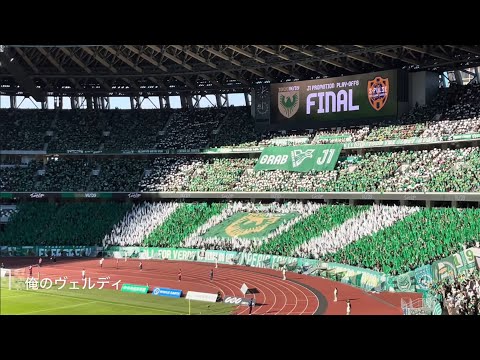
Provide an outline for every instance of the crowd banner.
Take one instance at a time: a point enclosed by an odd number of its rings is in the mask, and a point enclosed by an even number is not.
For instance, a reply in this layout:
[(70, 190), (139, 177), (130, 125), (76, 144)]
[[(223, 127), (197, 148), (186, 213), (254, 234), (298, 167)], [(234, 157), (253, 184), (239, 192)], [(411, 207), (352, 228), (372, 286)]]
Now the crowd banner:
[(386, 274), (367, 269), (360, 268), (348, 265), (335, 263), (327, 263), (327, 273), (331, 276), (333, 280), (340, 281), (349, 284), (358, 286), (368, 291), (375, 290), (385, 290), (387, 286), (387, 278)]
[(248, 238), (252, 239), (257, 238), (264, 238), (272, 231), (282, 224), (291, 220), (300, 215), (296, 212), (288, 213), (267, 214), (257, 213), (238, 212), (212, 227), (201, 237), (205, 238), (217, 237), (224, 238)]
[(296, 146), (274, 147), (268, 147), (263, 150), (254, 168), (255, 171), (266, 170), (281, 170), (298, 172), (319, 171), (329, 171), (334, 169), (344, 144), (326, 144), (324, 145), (306, 145)]
[(178, 289), (164, 288), (161, 288), (157, 287), (153, 289), (152, 294), (153, 295), (158, 296), (171, 297), (176, 298), (180, 298), (182, 294), (182, 290)]
[(38, 253), (37, 246), (2, 246), (0, 255), (3, 256), (38, 256)]
[(149, 287), (147, 286), (139, 285), (135, 284), (131, 284), (124, 283), (122, 286), (121, 291), (124, 292), (134, 293), (141, 294), (147, 294), (148, 292)]
[(219, 294), (213, 293), (207, 293), (191, 291), (188, 291), (186, 297), (187, 300), (195, 300), (200, 301), (211, 302), (215, 303), (217, 301), (218, 295)]
[(432, 265), (424, 265), (414, 270), (416, 289), (419, 290), (428, 290), (433, 281), (432, 269)]
[(98, 253), (98, 249), (97, 246), (39, 246), (37, 249), (38, 256), (51, 256), (55, 255), (57, 257), (65, 256), (70, 257), (96, 257)]
[(416, 275), (414, 271), (409, 271), (409, 272), (396, 276), (390, 276), (388, 279), (388, 287), (387, 285), (389, 291), (402, 292), (416, 292)]
[[(267, 147), (261, 146), (251, 146), (249, 147), (228, 147), (197, 149), (135, 149), (107, 150), (93, 150), (71, 149), (59, 152), (48, 152), (48, 154), (63, 155), (94, 155), (135, 154), (217, 154), (240, 153), (256, 153), (261, 152)], [(480, 133), (473, 133), (469, 134), (461, 134), (439, 138), (431, 137), (413, 137), (405, 139), (395, 139), (379, 141), (350, 141), (351, 135), (345, 134), (323, 135), (315, 137), (319, 140), (342, 141), (343, 147), (347, 149), (356, 148), (361, 148), (380, 147), (440, 143), (448, 141), (465, 140), (474, 140), (480, 138)], [(281, 146), (310, 143), (310, 137), (303, 137), (278, 138), (270, 140), (273, 146)], [(30, 152), (22, 150), (21, 153), (26, 154)], [(39, 151), (34, 153), (47, 154)]]
[(310, 142), (310, 138), (307, 136), (300, 137), (298, 136), (296, 137), (276, 138), (271, 139), (270, 142), (272, 145), (279, 146), (298, 145), (302, 144), (306, 144)]
[(465, 250), (464, 250), (440, 260), (433, 263), (432, 266), (433, 279), (436, 281), (442, 280), (448, 278), (452, 279), (460, 274), (468, 272), (476, 268), (475, 260), (475, 256), (480, 256), (480, 248), (470, 248)]

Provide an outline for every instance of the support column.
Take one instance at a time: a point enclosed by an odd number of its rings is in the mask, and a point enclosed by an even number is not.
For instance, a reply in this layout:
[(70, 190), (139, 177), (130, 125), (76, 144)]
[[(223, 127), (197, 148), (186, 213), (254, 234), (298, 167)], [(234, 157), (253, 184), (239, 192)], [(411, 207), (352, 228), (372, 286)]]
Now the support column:
[(452, 208), (457, 208), (458, 206), (458, 202), (455, 200), (454, 199), (451, 203)]
[(194, 107), (193, 104), (193, 95), (188, 95), (186, 96), (187, 104), (188, 108), (192, 109)]
[(251, 105), (249, 99), (248, 95), (249, 95), (248, 93), (244, 93), (245, 101), (246, 106), (250, 106)]
[(226, 103), (224, 103), (226, 107), (229, 107), (229, 103), (228, 94), (224, 94), (225, 102)]
[(159, 98), (159, 105), (160, 109), (164, 109), (163, 97), (161, 96), (157, 97)]
[(222, 104), (221, 95), (219, 94), (215, 94), (217, 104), (217, 108), (218, 106), (219, 108), (223, 106)]
[(170, 98), (168, 95), (164, 97), (165, 104), (165, 108), (169, 109), (171, 108), (170, 103)]
[(183, 94), (181, 94), (180, 97), (181, 105), (182, 109), (184, 109), (188, 108), (188, 103), (187, 96)]
[(199, 104), (201, 99), (201, 96), (199, 95), (195, 95), (194, 98), (195, 100), (193, 106), (195, 108), (199, 108)]
[(459, 85), (463, 85), (463, 80), (462, 75), (460, 70), (455, 70), (454, 72), (456, 83)]
[(447, 88), (449, 81), (448, 77), (448, 73), (447, 72), (443, 72), (441, 76), (441, 80), (442, 82), (443, 88)]
[(58, 101), (59, 99), (59, 109), (63, 109), (63, 96), (59, 96)]
[(425, 204), (426, 208), (431, 208), (432, 206), (432, 201), (430, 200), (426, 200), (426, 206)]
[(10, 96), (10, 107), (11, 109), (15, 109), (17, 106), (16, 96)]
[(480, 84), (480, 69), (478, 68), (480, 68), (478, 65), (476, 68), (475, 66), (475, 70), (476, 82), (478, 84)]
[(89, 96), (84, 97), (86, 98), (87, 105), (87, 109), (91, 110), (92, 108), (92, 98), (93, 97)]

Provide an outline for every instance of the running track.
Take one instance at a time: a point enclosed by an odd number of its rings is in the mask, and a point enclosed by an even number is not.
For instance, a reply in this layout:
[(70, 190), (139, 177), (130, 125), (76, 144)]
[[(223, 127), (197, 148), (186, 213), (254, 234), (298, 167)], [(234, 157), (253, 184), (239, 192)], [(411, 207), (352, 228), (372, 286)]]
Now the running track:
[[(182, 290), (184, 294), (188, 291), (211, 292), (221, 292), (222, 297), (230, 295), (244, 297), (239, 288), (245, 283), (260, 290), (255, 296), (257, 305), (252, 312), (255, 315), (336, 315), (345, 314), (347, 297), (352, 303), (352, 315), (401, 315), (400, 301), (402, 297), (418, 298), (417, 294), (390, 293), (386, 294), (372, 294), (351, 286), (321, 278), (287, 272), (287, 281), (282, 280), (281, 271), (241, 266), (219, 265), (216, 270), (214, 264), (164, 260), (143, 260), (143, 271), (138, 270), (139, 260), (129, 259), (126, 263), (123, 259), (119, 259), (119, 268), (116, 270), (116, 259), (106, 259), (101, 269), (99, 265), (99, 259), (82, 259), (60, 258), (55, 264), (45, 259), (41, 268), (34, 267), (34, 276), (46, 277), (57, 279), (61, 276), (67, 276), (69, 281), (78, 281), (78, 286), (82, 287), (81, 270), (86, 269), (86, 276), (95, 281), (100, 277), (109, 277), (110, 285), (120, 279), (121, 283), (148, 284), (151, 290), (155, 287), (168, 287)], [(16, 268), (36, 264), (39, 258), (0, 258), (7, 268)], [(248, 307), (238, 306), (234, 314), (248, 314)], [(333, 291), (336, 286), (339, 292), (338, 301), (333, 303)], [(182, 280), (178, 281), (177, 275), (180, 268), (182, 269)], [(213, 282), (209, 280), (210, 269), (214, 270)]]

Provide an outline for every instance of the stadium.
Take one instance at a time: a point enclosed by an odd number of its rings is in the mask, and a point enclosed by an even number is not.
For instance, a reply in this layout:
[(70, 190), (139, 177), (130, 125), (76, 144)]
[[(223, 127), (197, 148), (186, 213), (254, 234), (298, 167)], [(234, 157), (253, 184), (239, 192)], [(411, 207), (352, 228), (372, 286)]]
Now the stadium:
[(0, 315), (419, 315), (480, 315), (480, 45), (0, 45)]

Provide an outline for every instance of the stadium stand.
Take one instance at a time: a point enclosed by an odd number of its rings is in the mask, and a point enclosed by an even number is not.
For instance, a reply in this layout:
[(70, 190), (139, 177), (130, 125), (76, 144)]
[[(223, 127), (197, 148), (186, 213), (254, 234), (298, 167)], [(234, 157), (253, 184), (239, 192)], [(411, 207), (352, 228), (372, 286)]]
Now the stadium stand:
[(104, 203), (100, 204), (92, 203), (63, 204), (47, 203), (23, 203), (18, 205), (18, 212), (14, 214), (5, 227), (5, 231), (0, 231), (0, 243), (11, 246), (51, 245), (55, 246), (66, 245), (78, 245), (87, 246), (94, 245), (101, 246), (103, 237), (110, 231), (114, 224), (118, 223), (131, 208), (131, 204), (119, 203)]
[[(428, 106), (416, 107), (392, 124), (384, 123), (356, 128), (319, 129), (313, 132), (292, 130), (257, 132), (248, 107), (217, 109), (219, 108), (180, 110), (59, 110), (0, 110), (0, 122), (3, 131), (0, 137), (3, 150), (42, 150), (47, 142), (49, 152), (66, 152), (67, 150), (110, 151), (152, 149), (200, 149), (208, 147), (232, 146), (237, 147), (266, 146), (284, 146), (304, 143), (305, 137), (313, 144), (358, 141), (375, 141), (403, 139), (414, 137), (433, 138), (441, 140), (451, 140), (453, 135), (478, 133), (480, 126), (479, 85), (473, 84), (464, 86), (452, 86), (447, 89), (440, 89), (438, 95)], [(49, 130), (53, 132), (53, 137), (46, 135)], [(440, 119), (434, 120), (435, 115), (440, 115)]]
[[(368, 152), (362, 156), (351, 156), (340, 160), (335, 170), (331, 171), (302, 173), (279, 170), (269, 171), (254, 171), (255, 158), (166, 157), (151, 159), (139, 159), (85, 158), (79, 159), (53, 158), (43, 167), (36, 163), (32, 163), (27, 167), (13, 167), (1, 168), (3, 173), (1, 187), (5, 191), (82, 191), (260, 191), (324, 191), (345, 192), (354, 191), (459, 192), (474, 192), (480, 190), (480, 150), (477, 146), (458, 149), (439, 149), (414, 151)], [(45, 176), (36, 176), (36, 170), (45, 169)]]
[(449, 315), (480, 315), (480, 273), (472, 273), (468, 275), (463, 274), (451, 281), (449, 278), (438, 282), (431, 285), (430, 292), (439, 297), (444, 307)]
[(161, 111), (155, 110), (138, 110), (134, 111), (128, 110), (107, 110), (97, 113), (106, 125), (105, 130), (109, 134), (104, 139), (104, 151), (110, 151), (132, 150), (147, 149), (155, 149), (158, 140), (159, 132), (162, 131), (172, 112), (171, 110), (165, 110)]
[(0, 133), (0, 139), (1, 149), (6, 150), (13, 150), (17, 149), (26, 150), (43, 150), (48, 138), (46, 134), (51, 125), (53, 119), (52, 115), (54, 115), (52, 111), (44, 110), (25, 110), (17, 109), (13, 110), (7, 109), (0, 109), (0, 126), (2, 130)]
[(95, 110), (63, 110), (58, 112), (53, 129), (53, 136), (49, 143), (48, 148), (48, 152), (66, 152), (69, 150), (88, 150), (95, 151), (99, 150), (102, 143), (102, 133), (105, 126), (104, 119), (98, 118)]

